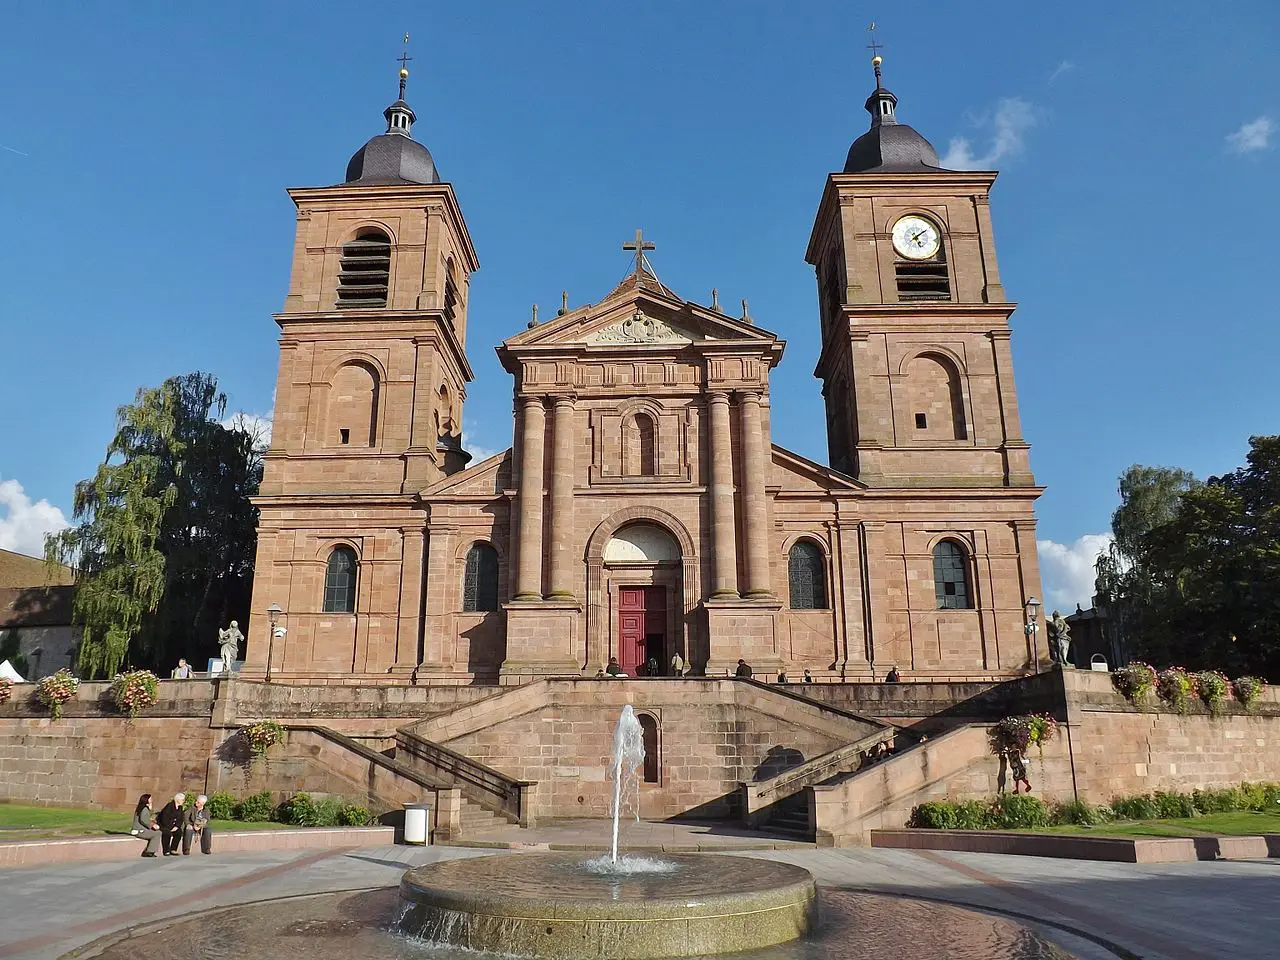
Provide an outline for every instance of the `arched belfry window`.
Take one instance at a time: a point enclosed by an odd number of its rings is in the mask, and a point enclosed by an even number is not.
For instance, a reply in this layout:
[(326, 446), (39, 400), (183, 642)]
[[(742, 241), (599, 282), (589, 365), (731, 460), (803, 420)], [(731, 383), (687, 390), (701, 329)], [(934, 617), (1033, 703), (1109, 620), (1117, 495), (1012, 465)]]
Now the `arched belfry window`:
[(487, 543), (477, 542), (469, 549), (466, 559), (463, 596), (463, 611), (468, 612), (482, 612), (498, 610), (498, 558), (496, 550)]
[(788, 560), (789, 586), (789, 605), (791, 609), (828, 609), (828, 604), (824, 553), (817, 544), (809, 540), (799, 540), (790, 548)]
[(336, 306), (340, 309), (360, 309), (385, 308), (388, 302), (391, 250), (391, 239), (382, 231), (375, 228), (367, 228), (360, 231), (357, 236), (342, 247)]
[(458, 301), (458, 286), (456, 281), (454, 260), (451, 256), (446, 263), (445, 275), (444, 318), (450, 327), (454, 327), (456, 318)]
[(326, 567), (322, 612), (351, 613), (355, 611), (357, 581), (358, 577), (358, 562), (355, 551), (349, 547), (339, 546), (330, 553)]
[(933, 553), (934, 574), (937, 609), (971, 609), (973, 604), (968, 575), (968, 560), (967, 553), (961, 545), (951, 540), (942, 540), (935, 547)]
[(645, 713), (640, 713), (637, 718), (642, 729), (642, 743), (644, 751), (643, 776), (643, 783), (660, 783), (660, 761), (658, 727), (656, 719), (652, 715)]

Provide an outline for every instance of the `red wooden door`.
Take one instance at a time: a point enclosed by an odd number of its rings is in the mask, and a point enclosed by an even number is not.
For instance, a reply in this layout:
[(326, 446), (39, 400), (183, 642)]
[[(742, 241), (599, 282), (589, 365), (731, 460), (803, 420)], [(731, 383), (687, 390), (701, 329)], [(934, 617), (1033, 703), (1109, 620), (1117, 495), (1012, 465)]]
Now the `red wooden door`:
[(619, 594), (618, 660), (624, 671), (633, 676), (641, 675), (647, 660), (651, 657), (657, 660), (661, 673), (668, 658), (666, 652), (666, 630), (665, 587), (620, 587)]

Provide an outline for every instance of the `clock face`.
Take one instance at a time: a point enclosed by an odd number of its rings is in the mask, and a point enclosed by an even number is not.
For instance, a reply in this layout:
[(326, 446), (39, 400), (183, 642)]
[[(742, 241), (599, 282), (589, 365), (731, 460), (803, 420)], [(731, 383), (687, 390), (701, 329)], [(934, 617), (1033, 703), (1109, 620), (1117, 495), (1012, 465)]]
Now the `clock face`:
[(925, 260), (936, 256), (940, 248), (940, 232), (932, 222), (917, 216), (905, 216), (896, 222), (892, 231), (892, 239), (895, 250), (902, 257), (913, 260)]

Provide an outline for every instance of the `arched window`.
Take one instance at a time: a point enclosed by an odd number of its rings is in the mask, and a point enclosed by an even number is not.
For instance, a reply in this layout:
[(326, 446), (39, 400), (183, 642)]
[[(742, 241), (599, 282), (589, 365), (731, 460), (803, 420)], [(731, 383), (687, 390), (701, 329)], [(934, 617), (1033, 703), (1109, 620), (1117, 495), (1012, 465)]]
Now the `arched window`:
[(798, 540), (789, 551), (789, 606), (793, 609), (824, 609), (828, 608), (824, 554), (817, 544), (809, 540)]
[(479, 612), (494, 611), (498, 609), (498, 558), (496, 550), (488, 543), (476, 542), (467, 553), (464, 582), (463, 611), (468, 612)]
[(377, 370), (362, 361), (342, 364), (336, 373), (330, 386), (329, 401), (329, 441), (331, 445), (372, 447), (376, 442), (377, 411), (379, 390)]
[(358, 568), (358, 563), (355, 551), (345, 546), (338, 546), (330, 553), (326, 567), (323, 606), (323, 612), (353, 613), (355, 609)]
[(914, 428), (912, 434), (915, 439), (928, 440), (962, 440), (967, 438), (966, 421), (960, 375), (951, 358), (938, 354), (922, 354), (911, 359), (906, 367), (906, 396)]
[(959, 544), (951, 540), (943, 540), (938, 543), (933, 552), (933, 559), (937, 609), (972, 609), (972, 599), (969, 587), (967, 554)]
[(375, 228), (361, 229), (354, 239), (343, 245), (341, 254), (336, 306), (340, 309), (359, 309), (386, 308), (388, 301), (391, 249), (391, 242), (387, 234)]
[(643, 782), (648, 783), (660, 783), (660, 759), (657, 721), (651, 714), (642, 713), (637, 717), (642, 730), (642, 743), (644, 751)]
[(648, 413), (641, 412), (628, 419), (624, 432), (624, 474), (630, 476), (655, 476), (657, 471), (656, 426), (654, 418)]
[(445, 277), (444, 318), (450, 327), (454, 327), (457, 313), (458, 289), (455, 277), (455, 266), (454, 261), (451, 256), (446, 262)]

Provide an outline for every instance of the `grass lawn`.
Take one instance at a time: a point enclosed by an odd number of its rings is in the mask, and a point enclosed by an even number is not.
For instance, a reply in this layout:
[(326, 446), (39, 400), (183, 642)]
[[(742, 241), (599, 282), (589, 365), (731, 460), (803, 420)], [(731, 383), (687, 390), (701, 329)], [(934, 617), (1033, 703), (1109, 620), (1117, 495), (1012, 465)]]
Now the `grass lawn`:
[(1207, 835), (1243, 835), (1280, 834), (1280, 813), (1266, 812), (1229, 812), (1192, 818), (1160, 819), (1101, 824), (1095, 827), (1068, 825), (1023, 830), (1018, 832), (1064, 834), (1103, 837), (1192, 837)]
[[(0, 841), (25, 840), (128, 833), (132, 815), (118, 812), (63, 808), (0, 803)], [(211, 821), (214, 831), (240, 829), (279, 829), (289, 825), (271, 822), (247, 823), (236, 821)]]

